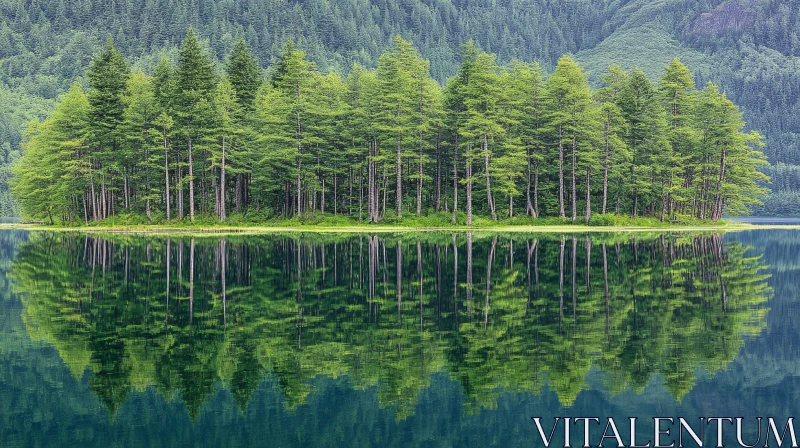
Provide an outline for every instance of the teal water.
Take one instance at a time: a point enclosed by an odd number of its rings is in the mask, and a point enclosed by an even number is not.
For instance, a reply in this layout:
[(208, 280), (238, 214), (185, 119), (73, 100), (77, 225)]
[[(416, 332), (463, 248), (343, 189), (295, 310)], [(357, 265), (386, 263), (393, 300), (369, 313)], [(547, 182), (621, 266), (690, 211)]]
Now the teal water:
[[(792, 415), (800, 398), (800, 276), (800, 231), (766, 230), (726, 234), (582, 235), (403, 234), (393, 235), (289, 235), (224, 237), (90, 237), (81, 234), (0, 231), (0, 439), (3, 447), (52, 446), (108, 447), (119, 446), (325, 446), (422, 446), (429, 447), (542, 446), (530, 416), (590, 416), (626, 418), (728, 416), (785, 418)], [(754, 422), (744, 431), (756, 441)]]

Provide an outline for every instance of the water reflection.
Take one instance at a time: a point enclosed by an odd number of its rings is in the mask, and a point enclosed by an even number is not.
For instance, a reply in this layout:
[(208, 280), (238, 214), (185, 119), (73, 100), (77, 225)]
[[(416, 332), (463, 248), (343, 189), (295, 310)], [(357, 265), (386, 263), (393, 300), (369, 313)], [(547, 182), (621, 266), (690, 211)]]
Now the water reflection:
[(719, 234), (642, 236), (620, 235), (531, 237), (487, 234), (343, 235), (147, 238), (128, 236), (97, 237), (59, 233), (36, 233), (20, 245), (10, 275), (14, 291), (21, 295), (23, 320), (31, 337), (54, 346), (77, 380), (89, 369), (89, 387), (113, 416), (131, 392), (153, 388), (168, 399), (179, 398), (193, 420), (221, 383), (244, 411), (265, 377), (274, 377), (290, 410), (307, 401), (316, 376), (345, 377), (355, 390), (377, 387), (380, 406), (392, 408), (400, 421), (414, 413), (420, 395), (438, 375), (444, 374), (461, 385), (467, 412), (495, 408), (502, 393), (541, 393), (546, 384), (564, 405), (571, 405), (584, 388), (593, 366), (601, 371), (611, 395), (631, 389), (639, 394), (655, 374), (661, 375), (672, 396), (679, 400), (694, 386), (699, 369), (711, 375), (731, 362), (740, 350), (745, 336), (758, 334), (764, 327), (769, 287), (763, 261), (739, 242), (724, 242)]

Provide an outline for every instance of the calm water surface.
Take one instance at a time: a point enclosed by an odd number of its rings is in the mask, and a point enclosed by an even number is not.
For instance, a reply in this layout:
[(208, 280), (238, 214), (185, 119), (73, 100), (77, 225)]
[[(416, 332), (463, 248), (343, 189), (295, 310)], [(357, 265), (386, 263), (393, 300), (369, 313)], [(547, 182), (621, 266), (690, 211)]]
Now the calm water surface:
[[(0, 436), (2, 447), (53, 446), (266, 446), (375, 447), (541, 446), (531, 416), (608, 416), (616, 418), (666, 416), (770, 416), (783, 419), (796, 413), (800, 396), (800, 230), (765, 230), (727, 234), (515, 235), (470, 234), (330, 235), (218, 237), (96, 237), (74, 234), (4, 230), (0, 234)], [(755, 420), (745, 430), (755, 440)]]

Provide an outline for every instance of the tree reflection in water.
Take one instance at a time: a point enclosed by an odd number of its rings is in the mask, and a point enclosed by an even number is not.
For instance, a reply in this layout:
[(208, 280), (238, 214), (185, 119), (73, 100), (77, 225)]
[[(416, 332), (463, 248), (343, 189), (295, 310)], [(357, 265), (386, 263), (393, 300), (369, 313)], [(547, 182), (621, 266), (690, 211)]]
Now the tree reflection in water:
[(739, 243), (724, 243), (720, 235), (564, 235), (548, 236), (477, 234), (299, 235), (143, 238), (132, 236), (97, 237), (60, 233), (35, 233), (20, 247), (9, 276), (24, 305), (23, 318), (31, 337), (53, 344), (76, 378), (91, 370), (90, 387), (113, 415), (131, 391), (154, 387), (168, 399), (178, 395), (193, 419), (219, 382), (229, 389), (242, 410), (266, 375), (274, 374), (290, 409), (304, 402), (311, 391), (311, 379), (319, 375), (347, 376), (356, 389), (378, 386), (380, 406), (396, 408), (398, 420), (413, 414), (417, 398), (436, 372), (444, 372), (462, 385), (468, 411), (495, 407), (501, 392), (540, 393), (546, 383), (567, 406), (587, 387), (585, 378), (593, 365), (603, 372), (612, 395), (630, 388), (640, 392), (654, 374), (662, 375), (671, 394), (678, 400), (694, 386), (697, 368), (713, 374), (733, 360), (746, 337), (762, 331), (769, 294), (764, 264)]

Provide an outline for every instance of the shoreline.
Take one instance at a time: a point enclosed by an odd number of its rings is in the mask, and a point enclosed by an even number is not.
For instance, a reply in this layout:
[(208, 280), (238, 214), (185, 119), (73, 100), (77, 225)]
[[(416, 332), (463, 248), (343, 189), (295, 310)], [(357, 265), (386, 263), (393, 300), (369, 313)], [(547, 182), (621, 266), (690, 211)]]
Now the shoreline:
[(771, 230), (775, 229), (800, 230), (800, 225), (753, 224), (745, 223), (730, 223), (723, 225), (697, 225), (652, 227), (646, 226), (607, 226), (563, 225), (470, 227), (462, 226), (438, 227), (383, 226), (379, 225), (371, 226), (274, 226), (186, 227), (162, 225), (133, 225), (64, 227), (34, 224), (6, 223), (0, 225), (0, 230), (10, 229), (33, 231), (133, 234), (155, 235), (178, 234), (220, 235), (226, 234), (249, 235), (285, 233), (389, 233), (440, 232), (523, 233), (620, 233), (653, 232), (661, 233), (676, 232), (732, 232), (752, 230)]

